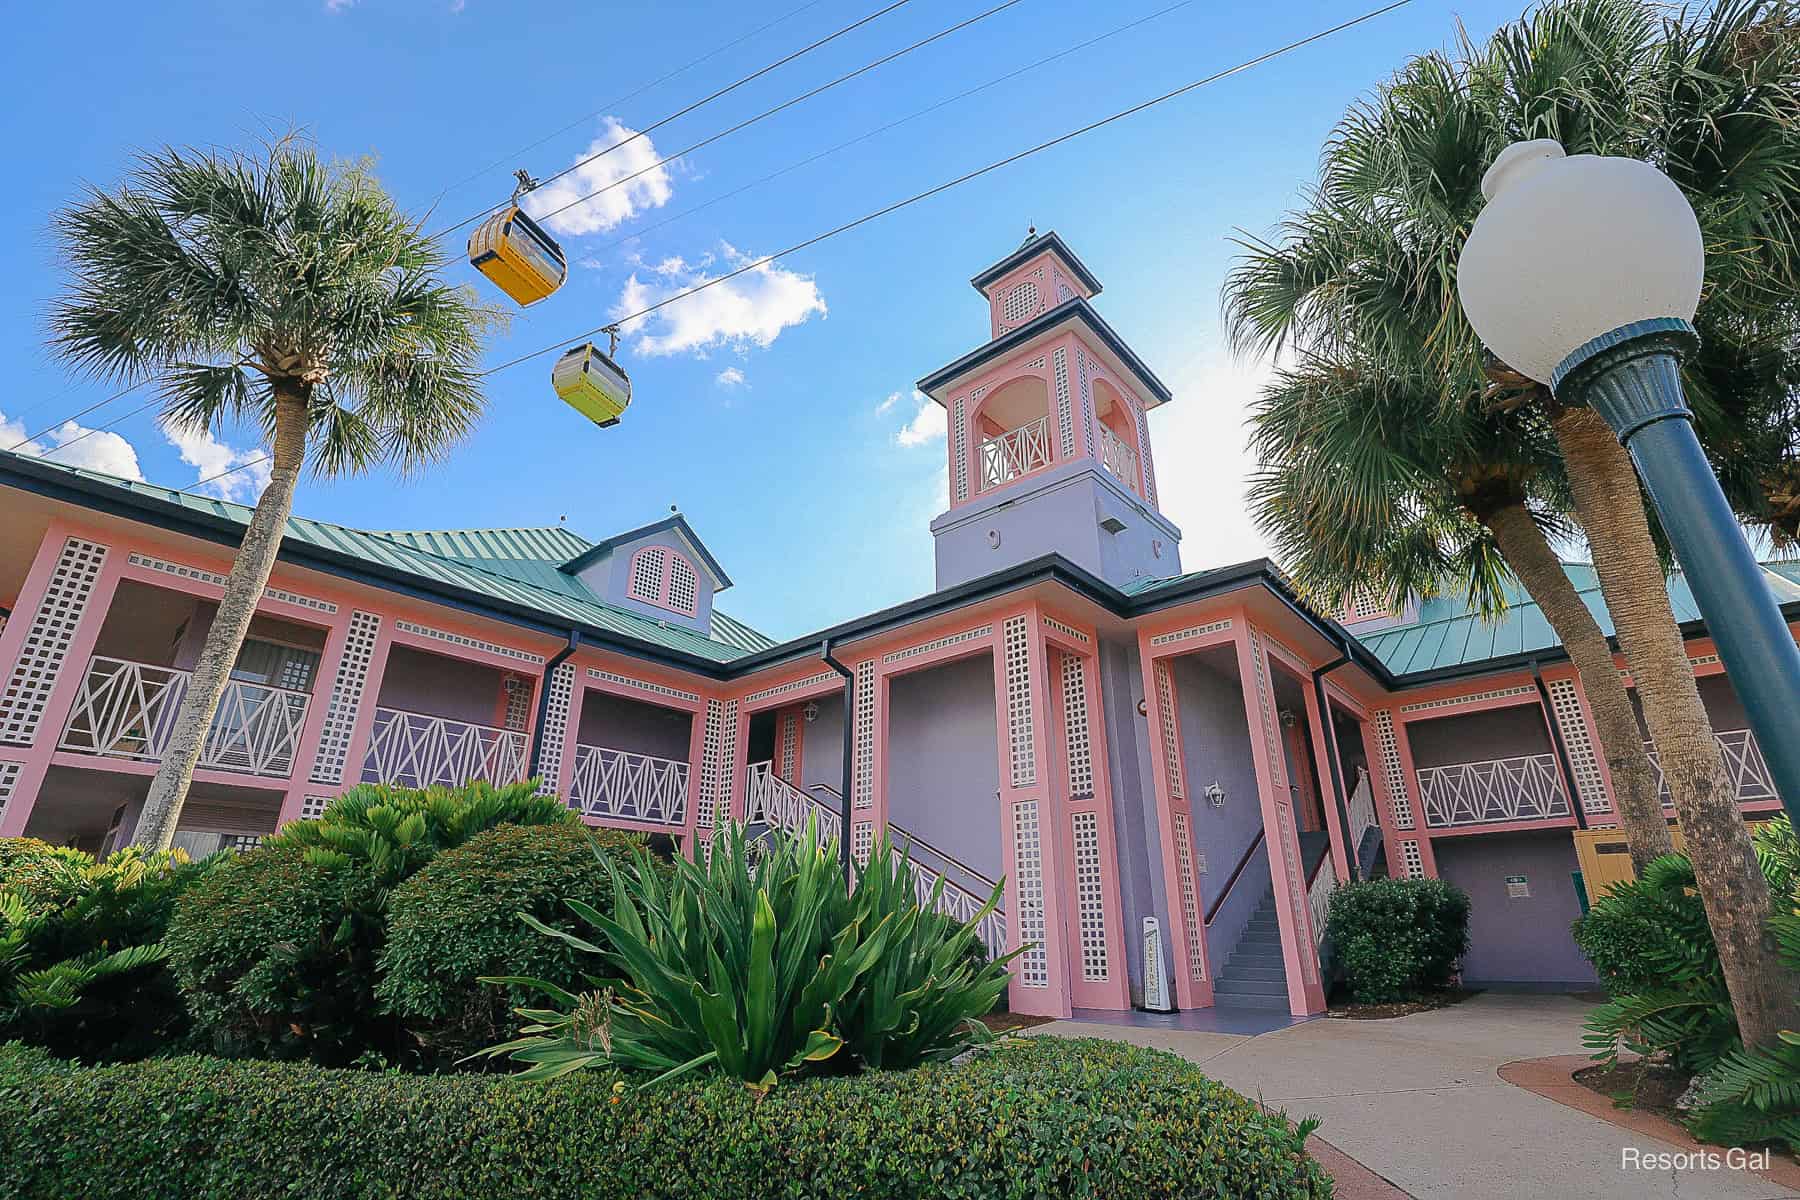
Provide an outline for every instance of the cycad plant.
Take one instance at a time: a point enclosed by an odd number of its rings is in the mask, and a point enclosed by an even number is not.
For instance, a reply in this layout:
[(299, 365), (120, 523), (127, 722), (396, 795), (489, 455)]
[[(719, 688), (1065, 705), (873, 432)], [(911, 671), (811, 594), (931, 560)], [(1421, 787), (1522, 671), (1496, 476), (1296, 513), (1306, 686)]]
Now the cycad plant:
[(115, 191), (94, 190), (55, 218), (55, 231), (71, 284), (51, 312), (51, 347), (77, 367), (113, 380), (152, 381), (160, 391), (163, 422), (179, 429), (206, 432), (246, 417), (261, 425), (271, 449), (269, 482), (255, 506), (140, 817), (136, 841), (153, 849), (169, 846), (208, 729), (276, 558), (303, 466), (322, 476), (360, 473), (385, 463), (411, 474), (441, 460), (473, 427), (485, 404), (476, 363), (492, 313), (439, 278), (445, 253), (361, 166), (324, 162), (310, 143), (288, 136), (255, 155), (169, 148), (145, 155)]
[(739, 826), (727, 825), (716, 834), (707, 863), (679, 861), (666, 879), (643, 857), (634, 869), (613, 873), (611, 914), (570, 897), (568, 906), (594, 930), (594, 941), (551, 928), (522, 914), (540, 932), (595, 957), (590, 989), (578, 994), (534, 980), (506, 976), (490, 982), (537, 988), (557, 1007), (520, 1010), (529, 1022), (524, 1036), (484, 1052), (528, 1064), (527, 1078), (550, 1078), (589, 1066), (653, 1072), (658, 1081), (699, 1069), (716, 1069), (764, 1092), (788, 1075), (872, 1067), (898, 1068), (948, 1056), (990, 1036), (978, 1019), (1007, 987), (1007, 964), (980, 962), (968, 952), (979, 925), (999, 904), (999, 888), (975, 920), (960, 926), (918, 906), (907, 860), (883, 841), (875, 847), (853, 893), (848, 890), (833, 846), (818, 844), (815, 825), (802, 836), (750, 843)]
[[(1554, 137), (1571, 153), (1620, 154), (1654, 160), (1692, 200), (1707, 241), (1709, 278), (1697, 322), (1719, 349), (1739, 337), (1749, 349), (1792, 340), (1792, 297), (1800, 283), (1800, 138), (1795, 115), (1800, 86), (1800, 43), (1788, 5), (1770, 0), (1727, 0), (1709, 12), (1675, 12), (1634, 0), (1556, 0), (1478, 43), (1414, 59), (1341, 122), (1325, 148), (1318, 187), (1271, 241), (1253, 241), (1226, 289), (1226, 316), (1239, 345), (1295, 352), (1303, 366), (1344, 364), (1421, 381), (1451, 423), (1530, 409), (1530, 420), (1548, 424), (1571, 509), (1580, 523), (1686, 838), (1740, 1023), (1751, 1042), (1766, 1043), (1800, 1008), (1800, 983), (1762, 942), (1769, 901), (1666, 594), (1663, 562), (1633, 468), (1605, 423), (1589, 410), (1559, 406), (1545, 390), (1485, 357), (1456, 301), (1454, 267), (1479, 206), (1481, 175), (1506, 143)], [(1690, 392), (1700, 398), (1736, 397), (1732, 405), (1711, 405), (1700, 427), (1716, 438), (1733, 411), (1782, 420), (1781, 371), (1744, 369), (1756, 355), (1714, 352), (1687, 364)], [(1582, 669), (1609, 760), (1626, 761), (1639, 734), (1605, 678), (1613, 668), (1596, 660)], [(1642, 791), (1645, 774), (1635, 769), (1614, 776), (1636, 858), (1647, 858), (1656, 818)], [(1539, 575), (1506, 550), (1509, 563), (1554, 622), (1555, 596), (1539, 594)], [(1591, 629), (1575, 640), (1558, 624), (1570, 653), (1599, 659)], [(1783, 442), (1763, 429), (1738, 441), (1762, 455)], [(1552, 501), (1561, 485), (1537, 493)]]

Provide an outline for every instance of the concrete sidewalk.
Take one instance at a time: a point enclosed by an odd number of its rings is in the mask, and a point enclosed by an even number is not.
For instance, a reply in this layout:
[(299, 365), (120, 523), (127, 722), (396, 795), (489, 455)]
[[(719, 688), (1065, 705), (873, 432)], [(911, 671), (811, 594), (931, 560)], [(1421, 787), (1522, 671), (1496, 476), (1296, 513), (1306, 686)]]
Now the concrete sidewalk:
[(1719, 1200), (1772, 1200), (1800, 1194), (1741, 1170), (1645, 1170), (1621, 1166), (1627, 1146), (1665, 1153), (1679, 1148), (1628, 1131), (1505, 1082), (1497, 1068), (1515, 1060), (1581, 1052), (1581, 1026), (1589, 1005), (1567, 997), (1488, 994), (1446, 1009), (1383, 1021), (1320, 1019), (1253, 1037), (1168, 1029), (1130, 1028), (1073, 1021), (1038, 1027), (1044, 1033), (1111, 1038), (1170, 1050), (1202, 1065), (1210, 1076), (1297, 1119), (1314, 1114), (1323, 1120), (1320, 1137), (1413, 1196), (1470, 1198), (1569, 1197), (1584, 1200), (1636, 1200), (1655, 1197)]

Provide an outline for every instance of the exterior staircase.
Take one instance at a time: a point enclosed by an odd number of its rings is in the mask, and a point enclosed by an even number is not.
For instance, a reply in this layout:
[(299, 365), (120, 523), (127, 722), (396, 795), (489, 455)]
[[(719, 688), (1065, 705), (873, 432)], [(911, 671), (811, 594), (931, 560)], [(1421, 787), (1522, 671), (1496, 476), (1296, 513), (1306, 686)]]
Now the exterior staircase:
[[(1214, 1006), (1225, 1008), (1250, 1008), (1286, 1011), (1289, 1007), (1287, 984), (1273, 886), (1271, 882), (1262, 900), (1214, 981)], [(1308, 878), (1322, 855), (1329, 853), (1328, 835), (1321, 833), (1299, 833), (1301, 856)]]

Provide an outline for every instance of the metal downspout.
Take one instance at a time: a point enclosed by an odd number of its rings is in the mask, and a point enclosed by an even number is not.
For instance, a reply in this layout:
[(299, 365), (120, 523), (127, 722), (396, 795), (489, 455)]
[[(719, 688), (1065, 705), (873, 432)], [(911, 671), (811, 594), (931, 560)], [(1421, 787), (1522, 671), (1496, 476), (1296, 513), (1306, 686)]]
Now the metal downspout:
[(824, 638), (820, 646), (821, 661), (844, 678), (844, 717), (843, 722), (840, 803), (840, 856), (847, 883), (851, 882), (852, 868), (851, 841), (853, 804), (852, 791), (852, 758), (854, 750), (855, 710), (854, 674), (832, 655), (832, 639)]
[(1334, 783), (1334, 798), (1345, 843), (1348, 882), (1357, 882), (1359, 846), (1350, 844), (1352, 836), (1335, 725), (1332, 719), (1330, 705), (1324, 685), (1324, 675), (1352, 661), (1348, 645), (1340, 644), (1341, 653), (1339, 658), (1313, 671), (1311, 677), (1322, 727), (1321, 732), (1325, 745)]
[[(541, 768), (543, 742), (542, 735), (549, 708), (549, 682), (554, 669), (572, 655), (580, 645), (581, 636), (578, 630), (570, 630), (568, 644), (547, 661), (541, 677), (528, 777), (537, 777)], [(557, 781), (551, 781), (552, 791)]]
[(1577, 793), (1573, 769), (1551, 702), (1538, 660), (1534, 658), (1530, 662), (1530, 668), (1539, 696), (1541, 708), (1548, 727), (1578, 829), (1586, 830), (1588, 826), (1580, 797)]

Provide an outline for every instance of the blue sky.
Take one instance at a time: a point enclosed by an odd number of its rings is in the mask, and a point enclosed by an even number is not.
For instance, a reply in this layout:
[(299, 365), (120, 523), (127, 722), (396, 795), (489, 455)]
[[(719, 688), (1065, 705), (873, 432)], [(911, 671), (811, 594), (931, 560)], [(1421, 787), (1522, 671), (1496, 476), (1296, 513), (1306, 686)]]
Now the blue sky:
[[(1295, 203), (1334, 120), (1410, 54), (1447, 43), (1460, 22), (1477, 37), (1519, 12), (1516, 4), (1416, 2), (1410, 7), (1023, 162), (672, 307), (629, 332), (621, 353), (636, 393), (624, 424), (601, 432), (564, 407), (549, 388), (549, 357), (493, 376), (488, 420), (446, 465), (422, 480), (303, 481), (297, 511), (369, 529), (567, 524), (596, 539), (681, 507), (737, 582), (720, 606), (777, 636), (791, 636), (931, 590), (930, 518), (944, 506), (942, 425), (920, 407), (911, 382), (986, 340), (986, 314), (967, 279), (1018, 244), (1029, 222), (1059, 231), (1106, 285), (1098, 308), (1177, 394), (1152, 420), (1164, 509), (1185, 531), (1183, 562), (1190, 569), (1256, 556), (1263, 544), (1242, 512), (1243, 412), (1262, 368), (1230, 360), (1218, 332), (1218, 292), (1236, 227), (1264, 233)], [(239, 146), (293, 125), (334, 155), (370, 158), (400, 201), (446, 225), (505, 197), (514, 165), (545, 177), (608, 142), (882, 5), (878, 0), (823, 0), (618, 107), (608, 102), (800, 5), (801, 1), (590, 6), (505, 0), (180, 0), (134, 5), (32, 5), (11, 14), (0, 70), (13, 118), (3, 140), (12, 166), (0, 211), (17, 242), (0, 289), (0, 350), (12, 382), (0, 395), (0, 434), (9, 444), (109, 394), (54, 363), (42, 348), (45, 304), (59, 289), (48, 221), (85, 181), (112, 184), (137, 150), (166, 143)], [(646, 228), (809, 156), (1169, 3), (1026, 0), (1005, 12), (568, 212), (558, 230), (575, 266), (563, 290), (518, 316), (489, 352), (495, 363), (599, 325), (620, 307), (728, 269), (1040, 140), (1349, 17), (1374, 3), (1193, 3), (1141, 27), (653, 230)], [(601, 160), (581, 176), (589, 189), (989, 6), (987, 0), (916, 1)], [(250, 430), (173, 442), (146, 412), (82, 443), (82, 463), (180, 487), (261, 452)], [(133, 396), (81, 420), (101, 425), (141, 401)], [(507, 155), (580, 118), (579, 124), (516, 160)], [(256, 471), (223, 481), (248, 500)]]

